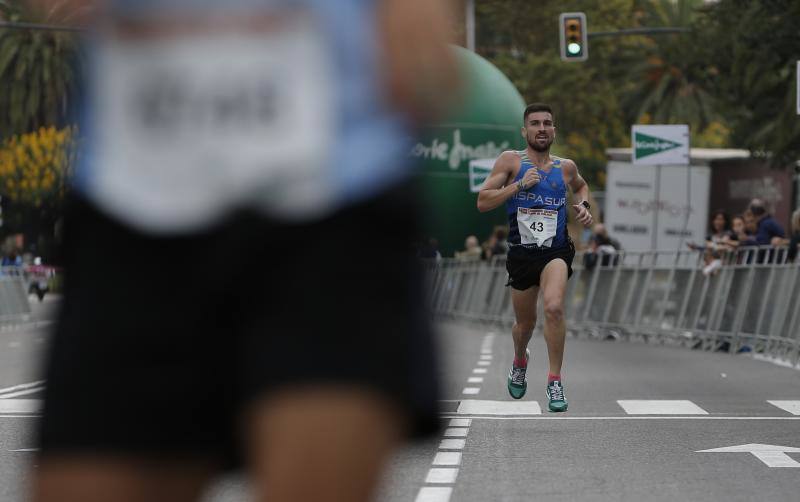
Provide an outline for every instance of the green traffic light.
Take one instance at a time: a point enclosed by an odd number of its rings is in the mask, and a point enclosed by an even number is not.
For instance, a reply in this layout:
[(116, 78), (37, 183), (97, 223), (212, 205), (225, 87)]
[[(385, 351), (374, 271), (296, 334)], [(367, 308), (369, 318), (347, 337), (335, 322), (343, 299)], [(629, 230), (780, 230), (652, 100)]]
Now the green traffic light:
[(579, 54), (581, 51), (581, 45), (575, 42), (573, 42), (568, 44), (567, 49), (568, 52), (573, 55)]

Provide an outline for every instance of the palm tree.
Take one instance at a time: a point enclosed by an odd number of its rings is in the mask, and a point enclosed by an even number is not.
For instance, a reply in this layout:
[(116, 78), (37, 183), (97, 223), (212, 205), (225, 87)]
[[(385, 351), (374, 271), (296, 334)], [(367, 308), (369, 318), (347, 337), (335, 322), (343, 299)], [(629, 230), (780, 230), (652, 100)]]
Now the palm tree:
[[(73, 118), (75, 97), (79, 82), (80, 64), (78, 35), (74, 32), (0, 27), (0, 119), (0, 138), (35, 130), (43, 126), (64, 126)], [(9, 23), (38, 23), (52, 25), (68, 25), (73, 17), (79, 14), (75, 9), (69, 9), (66, 1), (56, 2), (48, 10), (38, 9), (23, 0), (0, 0), (0, 20)]]
[[(648, 117), (651, 123), (689, 123), (694, 131), (703, 130), (717, 118), (713, 96), (707, 89), (707, 83), (714, 69), (692, 48), (700, 40), (696, 33), (658, 34), (658, 36), (643, 38), (646, 54), (630, 68), (629, 78), (637, 84), (625, 100), (626, 107), (631, 113), (628, 118), (633, 122), (641, 121), (643, 117)], [(704, 4), (702, 0), (646, 0), (638, 3), (637, 18), (643, 27), (691, 27), (696, 11)]]

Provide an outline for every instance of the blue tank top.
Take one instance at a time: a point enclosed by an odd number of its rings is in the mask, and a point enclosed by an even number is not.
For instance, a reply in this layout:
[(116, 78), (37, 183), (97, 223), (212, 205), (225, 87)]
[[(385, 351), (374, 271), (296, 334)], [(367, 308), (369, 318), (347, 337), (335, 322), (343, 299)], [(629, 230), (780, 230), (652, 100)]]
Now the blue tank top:
[[(546, 173), (539, 169), (540, 182), (528, 189), (518, 193), (506, 201), (509, 226), (509, 235), (508, 242), (512, 245), (522, 245), (533, 248), (554, 249), (566, 246), (568, 242), (566, 202), (567, 196), (562, 169), (562, 159), (553, 156), (552, 169)], [(530, 168), (535, 167), (525, 152), (517, 152), (521, 159), (521, 165), (518, 173), (513, 182), (519, 181)], [(531, 239), (532, 234), (547, 239), (540, 241)], [(525, 229), (520, 230), (520, 224), (526, 225)]]

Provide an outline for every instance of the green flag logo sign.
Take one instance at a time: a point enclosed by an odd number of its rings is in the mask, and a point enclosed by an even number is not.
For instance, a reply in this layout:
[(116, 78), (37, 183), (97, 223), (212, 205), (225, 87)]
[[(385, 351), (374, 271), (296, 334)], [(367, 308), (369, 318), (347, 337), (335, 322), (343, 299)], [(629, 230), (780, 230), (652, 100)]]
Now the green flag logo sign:
[(638, 132), (635, 132), (635, 158), (640, 158), (664, 152), (681, 146), (681, 144), (665, 139), (652, 136)]

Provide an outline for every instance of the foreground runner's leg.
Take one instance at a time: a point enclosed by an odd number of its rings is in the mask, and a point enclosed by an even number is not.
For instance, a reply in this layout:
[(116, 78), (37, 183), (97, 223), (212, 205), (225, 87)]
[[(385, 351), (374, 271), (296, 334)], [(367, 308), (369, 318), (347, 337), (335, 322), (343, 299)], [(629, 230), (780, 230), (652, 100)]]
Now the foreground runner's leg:
[(511, 396), (515, 399), (519, 399), (524, 396), (527, 388), (526, 372), (529, 361), (530, 353), (527, 347), (531, 339), (536, 322), (536, 311), (539, 287), (534, 286), (525, 290), (517, 290), (512, 288), (512, 300), (516, 321), (512, 328), (512, 336), (515, 350), (514, 360), (508, 376), (508, 389)]
[(37, 502), (143, 502), (189, 502), (197, 500), (218, 469), (214, 462), (188, 458), (169, 460), (154, 457), (101, 453), (65, 453), (44, 454), (34, 481), (32, 501)]
[(404, 432), (405, 424), (400, 410), (377, 394), (352, 387), (322, 384), (321, 388), (311, 386), (288, 389), (267, 397), (255, 405), (247, 421), (245, 441), (250, 455), (257, 500), (267, 502), (318, 501), (333, 502), (365, 502), (372, 500), (385, 463)]
[(544, 335), (548, 350), (549, 362), (549, 370), (547, 392), (549, 410), (555, 412), (566, 411), (568, 406), (564, 395), (561, 374), (566, 333), (564, 303), (568, 273), (567, 264), (561, 258), (550, 261), (544, 268), (541, 275), (541, 284), (543, 295), (545, 320), (544, 329)]

